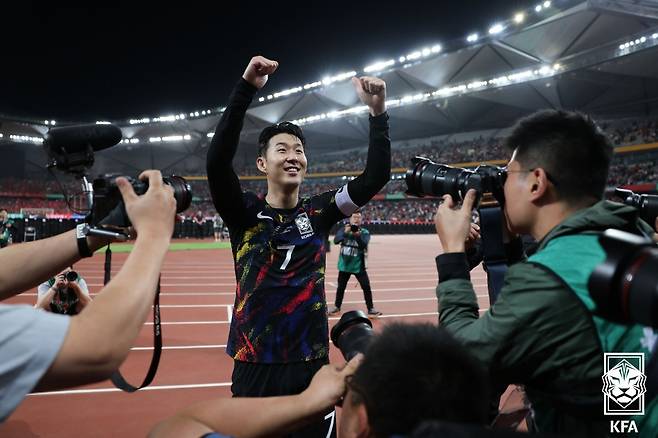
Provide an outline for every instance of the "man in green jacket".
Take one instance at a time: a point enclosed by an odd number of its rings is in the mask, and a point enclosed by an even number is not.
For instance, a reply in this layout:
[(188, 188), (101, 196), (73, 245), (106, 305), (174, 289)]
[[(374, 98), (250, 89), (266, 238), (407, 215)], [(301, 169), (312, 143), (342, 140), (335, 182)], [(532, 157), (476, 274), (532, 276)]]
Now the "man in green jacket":
[[(538, 431), (583, 436), (603, 436), (609, 434), (611, 417), (605, 418), (602, 382), (605, 352), (644, 352), (647, 365), (657, 338), (653, 330), (643, 326), (614, 324), (595, 315), (595, 305), (586, 287), (590, 274), (607, 257), (597, 239), (604, 229), (615, 228), (651, 236), (653, 230), (638, 218), (636, 209), (602, 200), (612, 153), (610, 142), (591, 119), (579, 113), (548, 110), (538, 112), (518, 122), (506, 142), (511, 155), (504, 184), (504, 215), (511, 235), (530, 234), (539, 242), (537, 251), (528, 259), (510, 266), (497, 302), (487, 311), (481, 313), (470, 279), (464, 245), (469, 230), (475, 192), (470, 190), (461, 207), (447, 194), (438, 209), (435, 222), (444, 253), (436, 258), (440, 281), (437, 290), (440, 323), (466, 345), (489, 369), (496, 385), (523, 384), (534, 410), (536, 424)], [(658, 402), (654, 400), (645, 407), (645, 415), (634, 418), (642, 436), (658, 436)]]

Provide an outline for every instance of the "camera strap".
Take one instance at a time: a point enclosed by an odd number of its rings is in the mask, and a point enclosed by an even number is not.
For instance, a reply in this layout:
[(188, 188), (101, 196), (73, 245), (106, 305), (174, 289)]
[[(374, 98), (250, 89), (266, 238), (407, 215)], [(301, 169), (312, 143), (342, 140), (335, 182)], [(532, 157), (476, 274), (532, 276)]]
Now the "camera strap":
[[(153, 307), (154, 350), (148, 371), (141, 385), (137, 388), (126, 381), (118, 369), (114, 372), (110, 378), (113, 384), (118, 388), (126, 392), (134, 392), (149, 385), (155, 376), (160, 361), (162, 346), (162, 337), (159, 300), (160, 294), (160, 277), (158, 281)], [(105, 285), (110, 281), (111, 275), (111, 264), (112, 252), (108, 243), (105, 255), (104, 283)]]
[(504, 282), (504, 278), (507, 271), (507, 258), (503, 240), (503, 220), (502, 209), (499, 207), (488, 207), (479, 209), (484, 263), (484, 268), (487, 273), (488, 289), (490, 304), (493, 305), (497, 299)]

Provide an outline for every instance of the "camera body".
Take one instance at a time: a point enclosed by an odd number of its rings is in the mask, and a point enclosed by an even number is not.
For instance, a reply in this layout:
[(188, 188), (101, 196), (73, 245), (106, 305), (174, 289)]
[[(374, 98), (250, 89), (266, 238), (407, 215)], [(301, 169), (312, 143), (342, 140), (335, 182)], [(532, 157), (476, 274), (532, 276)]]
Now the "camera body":
[[(116, 178), (121, 175), (115, 174), (107, 174), (94, 179), (92, 184), (93, 192), (93, 198), (91, 211), (88, 217), (88, 223), (93, 226), (102, 225), (101, 221), (106, 218), (109, 224), (120, 227), (126, 227), (131, 226), (125, 210), (120, 191), (116, 183)], [(192, 199), (192, 193), (191, 188), (184, 178), (177, 176), (163, 177), (163, 182), (173, 188), (176, 205), (176, 212), (179, 213), (187, 209), (191, 203)], [(123, 176), (129, 181), (137, 195), (144, 195), (148, 189), (148, 181), (143, 181), (127, 176)]]
[(65, 277), (68, 282), (72, 282), (77, 281), (77, 280), (79, 277), (78, 273), (75, 271), (71, 270), (66, 273)]
[(358, 232), (360, 228), (359, 225), (350, 224), (350, 228), (351, 232), (356, 233), (354, 232)]
[(481, 165), (474, 170), (464, 169), (436, 163), (424, 157), (414, 157), (412, 161), (412, 166), (407, 171), (405, 179), (408, 189), (406, 193), (417, 197), (434, 196), (440, 197), (446, 194), (451, 195), (455, 202), (462, 201), (469, 189), (477, 190), (478, 203), (484, 194), (491, 194), (500, 205), (504, 205), (504, 194), (503, 187), (506, 175), (505, 169), (497, 166)]

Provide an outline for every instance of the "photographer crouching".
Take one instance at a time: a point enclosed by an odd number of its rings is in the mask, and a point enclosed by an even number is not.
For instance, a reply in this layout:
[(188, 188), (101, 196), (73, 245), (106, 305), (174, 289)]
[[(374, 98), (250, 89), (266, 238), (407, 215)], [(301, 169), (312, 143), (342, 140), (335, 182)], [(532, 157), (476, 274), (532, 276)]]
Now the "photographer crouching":
[(75, 315), (81, 312), (91, 301), (87, 285), (84, 279), (75, 271), (70, 266), (58, 274), (54, 277), (39, 285), (37, 302), (35, 308), (41, 309), (59, 314), (68, 315)]

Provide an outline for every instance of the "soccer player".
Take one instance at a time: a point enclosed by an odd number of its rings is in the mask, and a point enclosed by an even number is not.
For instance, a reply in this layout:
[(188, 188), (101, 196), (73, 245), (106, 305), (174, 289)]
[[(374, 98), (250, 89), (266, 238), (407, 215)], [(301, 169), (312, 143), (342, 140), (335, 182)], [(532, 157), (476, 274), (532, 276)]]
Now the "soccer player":
[[(260, 134), (256, 166), (267, 177), (268, 193), (262, 198), (251, 192), (242, 192), (239, 180), (232, 166), (232, 161), (237, 149), (245, 113), (257, 91), (265, 85), (269, 76), (278, 68), (278, 63), (260, 56), (252, 58), (232, 93), (225, 111), (218, 125), (207, 155), (207, 169), (210, 191), (216, 208), (229, 229), (237, 282), (235, 302), (226, 351), (234, 360), (231, 390), (234, 396), (266, 396), (298, 394), (307, 387), (316, 371), (328, 362), (329, 347), (327, 314), (324, 288), (326, 237), (331, 227), (367, 203), (390, 179), (390, 142), (385, 104), (385, 82), (375, 77), (352, 78), (359, 99), (369, 108), (370, 131), (367, 164), (363, 173), (343, 187), (307, 198), (299, 198), (299, 189), (307, 170), (306, 141), (301, 128), (286, 121), (266, 128)], [(328, 413), (327, 420), (302, 432), (306, 436), (326, 436), (333, 419), (332, 413)]]

